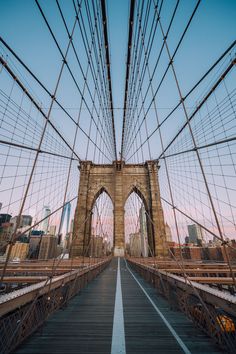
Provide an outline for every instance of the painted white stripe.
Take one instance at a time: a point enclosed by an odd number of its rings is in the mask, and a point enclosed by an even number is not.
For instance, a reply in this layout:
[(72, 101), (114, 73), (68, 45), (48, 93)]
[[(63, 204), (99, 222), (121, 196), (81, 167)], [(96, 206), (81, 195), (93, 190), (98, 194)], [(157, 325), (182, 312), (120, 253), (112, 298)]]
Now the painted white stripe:
[(123, 307), (122, 294), (121, 288), (120, 267), (120, 258), (118, 258), (117, 279), (116, 287), (115, 304), (113, 322), (112, 344), (111, 347), (111, 354), (126, 354), (125, 338), (124, 323)]
[(165, 324), (171, 333), (178, 343), (181, 348), (185, 354), (191, 354), (191, 353), (187, 347), (171, 325), (166, 319), (162, 313), (150, 297), (146, 291), (133, 273), (127, 264), (126, 259), (125, 261), (126, 263), (126, 267), (133, 277), (148, 299), (154, 308)]

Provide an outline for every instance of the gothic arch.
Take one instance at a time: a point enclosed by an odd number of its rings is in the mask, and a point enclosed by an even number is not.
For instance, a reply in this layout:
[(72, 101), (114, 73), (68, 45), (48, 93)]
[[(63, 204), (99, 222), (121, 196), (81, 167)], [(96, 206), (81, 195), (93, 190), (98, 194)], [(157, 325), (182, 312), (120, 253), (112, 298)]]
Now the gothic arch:
[(148, 211), (149, 207), (148, 209), (147, 196), (145, 196), (146, 193), (135, 185), (130, 186), (127, 190), (127, 193), (124, 199), (124, 207), (126, 203), (126, 201), (127, 201), (129, 197), (133, 192), (137, 194), (143, 202), (146, 210)]
[(105, 187), (103, 186), (101, 187), (99, 187), (97, 191), (98, 192), (93, 193), (93, 197), (91, 205), (91, 210), (92, 210), (96, 201), (103, 192), (105, 192), (111, 200), (112, 201), (113, 209), (114, 207), (114, 202), (112, 197)]

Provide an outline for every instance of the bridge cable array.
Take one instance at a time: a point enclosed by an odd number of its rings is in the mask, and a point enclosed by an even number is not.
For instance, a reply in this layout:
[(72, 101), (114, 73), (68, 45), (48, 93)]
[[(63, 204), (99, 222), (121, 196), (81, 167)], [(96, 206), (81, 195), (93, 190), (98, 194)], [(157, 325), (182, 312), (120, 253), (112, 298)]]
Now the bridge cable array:
[[(80, 262), (73, 258), (64, 260), (71, 253), (77, 239), (72, 227), (70, 231), (70, 245), (65, 234), (64, 213), (69, 204), (73, 216), (77, 206), (80, 162), (84, 160), (103, 165), (117, 160), (117, 141), (112, 87), (110, 42), (108, 27), (106, 0), (71, 0), (71, 20), (62, 1), (56, 0), (53, 6), (60, 26), (56, 26), (51, 20), (49, 8), (39, 0), (35, 0), (35, 8), (47, 34), (47, 51), (52, 46), (55, 56), (51, 76), (53, 85), (23, 60), (11, 46), (0, 36), (0, 140), (1, 150), (0, 174), (2, 211), (7, 215), (16, 215), (13, 230), (6, 224), (0, 247), (6, 250), (6, 259), (1, 274), (1, 282), (6, 275), (16, 241), (23, 239), (26, 233), (31, 238), (42, 229), (47, 233), (50, 226), (57, 226), (54, 232), (59, 240), (60, 256), (53, 259), (46, 279), (40, 288), (35, 288), (34, 297), (14, 329), (11, 327), (7, 350), (12, 350), (13, 338), (17, 338), (14, 345), (20, 342), (24, 327), (30, 320), (32, 313), (41, 307), (45, 320), (53, 310), (63, 305), (83, 286), (80, 276), (87, 269), (89, 274), (95, 274), (95, 268), (101, 260), (95, 258), (98, 235), (110, 242), (113, 234), (113, 208), (111, 198), (102, 190), (95, 201), (92, 209), (82, 222), (91, 224), (90, 238), (84, 246), (84, 256)], [(184, 249), (186, 230), (192, 223), (200, 229), (204, 242), (209, 243), (212, 237), (220, 250), (222, 259), (227, 265), (232, 282), (230, 289), (234, 294), (236, 285), (234, 266), (231, 261), (236, 248), (231, 240), (236, 231), (235, 212), (235, 133), (235, 73), (236, 53), (234, 40), (224, 51), (191, 86), (185, 85), (184, 76), (190, 75), (184, 67), (180, 69), (181, 51), (186, 50), (185, 43), (202, 7), (201, 1), (196, 1), (186, 17), (180, 24), (181, 2), (177, 0), (167, 9), (163, 0), (131, 0), (128, 25), (127, 52), (121, 145), (121, 160), (127, 163), (143, 164), (148, 160), (154, 160), (158, 165), (158, 179), (164, 217), (170, 228), (177, 247), (165, 241), (163, 246), (182, 275), (187, 290), (181, 299), (184, 310), (192, 319), (201, 305), (218, 334), (224, 338), (230, 351), (234, 352), (234, 337), (226, 331), (215, 306), (208, 304), (202, 296), (202, 288), (198, 288), (190, 275)], [(145, 203), (136, 196), (135, 188), (140, 188), (134, 180), (134, 193), (126, 204), (126, 242), (131, 234), (139, 233), (140, 216), (139, 211)], [(148, 244), (150, 259), (142, 259), (142, 263), (156, 272), (165, 296), (170, 298), (169, 287), (166, 282), (161, 261), (155, 258), (152, 247)], [(63, 264), (67, 266), (67, 278), (60, 279), (63, 293), (53, 287)], [(22, 216), (33, 214), (33, 221), (22, 230), (21, 224)], [(40, 246), (30, 252), (31, 258), (38, 258)], [(145, 210), (146, 217), (154, 227), (151, 213)], [(180, 30), (174, 35), (176, 23)], [(44, 59), (50, 61), (50, 52)], [(168, 102), (169, 107), (164, 107), (163, 102)], [(82, 272), (76, 271), (81, 266)]]

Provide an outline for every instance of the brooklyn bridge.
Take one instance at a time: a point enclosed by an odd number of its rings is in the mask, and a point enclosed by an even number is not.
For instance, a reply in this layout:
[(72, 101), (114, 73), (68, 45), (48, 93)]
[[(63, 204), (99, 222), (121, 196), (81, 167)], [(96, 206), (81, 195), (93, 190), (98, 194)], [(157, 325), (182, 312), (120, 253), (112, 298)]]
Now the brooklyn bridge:
[(0, 353), (36, 354), (71, 353), (93, 354), (212, 353), (236, 353), (236, 347), (236, 135), (236, 50), (235, 29), (236, 5), (235, 1), (165, 0), (53, 0), (49, 1), (35, 0), (21, 1), (0, 1), (0, 339)]

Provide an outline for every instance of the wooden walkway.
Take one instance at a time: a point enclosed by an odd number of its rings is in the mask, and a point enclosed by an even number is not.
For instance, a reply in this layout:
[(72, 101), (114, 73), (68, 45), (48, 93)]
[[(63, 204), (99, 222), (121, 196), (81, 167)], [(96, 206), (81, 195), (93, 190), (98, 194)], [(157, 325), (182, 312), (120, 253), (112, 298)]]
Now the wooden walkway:
[[(47, 320), (43, 327), (22, 344), (15, 353), (20, 354), (104, 354), (110, 354), (112, 345), (114, 339), (113, 324), (117, 275), (117, 259), (113, 259), (109, 267), (85, 289), (70, 302), (67, 307), (58, 311)], [(125, 261), (121, 259), (120, 267), (123, 307), (124, 329), (126, 350), (114, 352), (111, 354), (135, 354), (196, 353), (200, 354), (209, 353), (222, 353), (213, 343), (180, 312), (170, 310), (166, 301), (156, 295), (155, 291), (136, 274), (134, 275), (140, 283), (139, 285), (127, 267)], [(153, 307), (157, 306), (172, 329), (173, 333)], [(154, 304), (153, 306), (141, 288), (140, 284), (144, 289), (149, 297), (150, 296)], [(181, 346), (178, 340), (183, 343), (186, 351)]]

